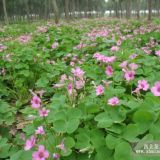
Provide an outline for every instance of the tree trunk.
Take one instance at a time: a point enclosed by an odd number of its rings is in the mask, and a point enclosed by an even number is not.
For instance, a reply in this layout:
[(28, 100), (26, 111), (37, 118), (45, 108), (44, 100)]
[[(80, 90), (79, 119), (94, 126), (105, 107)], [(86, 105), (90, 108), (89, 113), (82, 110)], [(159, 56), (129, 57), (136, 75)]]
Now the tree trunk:
[(48, 0), (45, 0), (44, 4), (45, 2), (45, 15), (44, 16), (47, 21), (48, 17)]
[(30, 14), (29, 11), (30, 13), (29, 8), (28, 0), (25, 0), (25, 4), (26, 8), (27, 19), (30, 20)]
[(80, 17), (80, 5), (79, 0), (76, 0), (76, 6), (77, 18)]
[(122, 5), (122, 1), (120, 0), (119, 2), (120, 14), (121, 19), (123, 16), (123, 12)]
[(157, 4), (158, 2), (157, 7), (157, 13), (159, 17), (160, 15), (160, 1), (158, 0)]
[(72, 17), (75, 18), (75, 0), (72, 0)]
[(87, 0), (86, 1), (85, 14), (85, 18), (89, 17), (88, 16), (89, 5), (89, 1)]
[(8, 26), (9, 22), (7, 12), (6, 5), (6, 1), (5, 0), (1, 1), (3, 2), (3, 5), (4, 15), (5, 22)]
[(126, 18), (129, 19), (131, 18), (131, 0), (126, 0)]
[(55, 23), (58, 24), (59, 22), (59, 12), (57, 4), (57, 1), (56, 0), (52, 0), (53, 7), (54, 11)]
[(148, 0), (148, 12), (149, 10), (148, 17), (149, 22), (151, 20), (152, 10), (152, 1), (150, 0)]
[(115, 3), (115, 7), (114, 5), (115, 10), (115, 14), (116, 18), (119, 18), (119, 11), (118, 2), (117, 1), (113, 2)]
[(140, 0), (138, 0), (136, 1), (137, 7), (137, 19), (140, 19)]
[(68, 22), (69, 20), (69, 0), (65, 0), (65, 17)]

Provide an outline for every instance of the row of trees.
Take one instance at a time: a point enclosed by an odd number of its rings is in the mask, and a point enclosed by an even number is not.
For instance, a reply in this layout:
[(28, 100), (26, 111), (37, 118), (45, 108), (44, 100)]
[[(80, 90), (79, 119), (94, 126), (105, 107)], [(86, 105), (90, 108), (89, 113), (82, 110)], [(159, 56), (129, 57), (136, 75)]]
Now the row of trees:
[(56, 23), (58, 23), (60, 17), (64, 17), (68, 20), (74, 18), (80, 18), (91, 17), (91, 13), (86, 13), (89, 11), (94, 11), (96, 12), (95, 16), (100, 16), (104, 15), (105, 9), (105, 4), (106, 6), (105, 0), (11, 0), (0, 0), (0, 19), (1, 21), (5, 20), (6, 23), (14, 21), (26, 21), (26, 20), (30, 21), (40, 19), (44, 19), (55, 18)]
[(104, 16), (106, 9), (110, 12), (109, 16), (114, 16), (118, 18), (122, 17), (131, 18), (132, 14), (134, 15), (136, 14), (138, 19), (140, 16), (140, 10), (148, 10), (148, 18), (150, 21), (151, 17), (152, 9), (156, 10), (157, 15), (159, 15), (160, 14), (159, 10), (160, 6), (160, 0), (107, 0), (109, 1), (103, 0), (11, 0), (0, 0), (0, 21), (5, 21), (6, 25), (10, 22), (17, 21), (31, 21), (39, 19), (45, 19), (54, 18), (56, 23), (58, 23), (60, 18), (66, 18), (67, 21), (74, 18), (82, 18), (99, 17)]
[(160, 0), (108, 0), (107, 5), (107, 10), (114, 10), (114, 16), (118, 18), (121, 18), (125, 16), (125, 17), (129, 19), (130, 18), (134, 15), (135, 16), (139, 19), (141, 14), (145, 16), (148, 15), (148, 19), (151, 20), (151, 15), (160, 16)]

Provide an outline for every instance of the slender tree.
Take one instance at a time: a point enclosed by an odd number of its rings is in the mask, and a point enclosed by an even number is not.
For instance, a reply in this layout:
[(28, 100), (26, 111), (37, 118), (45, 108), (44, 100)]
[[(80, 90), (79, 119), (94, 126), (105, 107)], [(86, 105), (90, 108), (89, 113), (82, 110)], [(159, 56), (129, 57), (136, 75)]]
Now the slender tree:
[(57, 1), (56, 0), (52, 0), (53, 7), (54, 11), (55, 23), (58, 24), (59, 22), (59, 10), (57, 5)]
[(30, 20), (30, 14), (29, 7), (29, 3), (28, 5), (29, 1), (28, 0), (24, 0), (25, 6), (27, 17), (28, 20)]
[(126, 0), (126, 17), (127, 19), (131, 18), (131, 0)]
[(141, 18), (140, 17), (140, 0), (136, 0), (137, 7), (136, 5), (137, 9), (137, 19)]
[(1, 1), (3, 2), (3, 5), (4, 15), (5, 22), (8, 26), (9, 23), (7, 11), (6, 6), (6, 1), (5, 0)]
[(150, 0), (148, 0), (148, 13), (149, 11), (148, 16), (148, 20), (150, 21), (151, 20), (152, 10), (152, 1)]
[(65, 17), (68, 22), (69, 20), (69, 0), (65, 0)]
[(45, 0), (45, 7), (44, 5), (45, 9), (44, 18), (47, 19), (48, 17), (48, 2), (49, 4), (48, 0)]

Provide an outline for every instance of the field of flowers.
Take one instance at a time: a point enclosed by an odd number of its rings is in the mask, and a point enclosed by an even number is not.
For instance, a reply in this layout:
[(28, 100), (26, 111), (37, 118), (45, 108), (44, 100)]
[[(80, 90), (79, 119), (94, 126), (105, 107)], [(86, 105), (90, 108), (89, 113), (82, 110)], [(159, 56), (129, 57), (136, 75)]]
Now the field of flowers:
[(160, 140), (160, 23), (157, 19), (152, 22), (126, 21), (99, 19), (101, 20), (86, 20), (76, 22), (62, 23), (59, 25), (55, 25), (50, 22), (44, 25), (40, 23), (12, 25), (4, 27), (0, 29), (0, 159), (13, 160), (155, 160), (160, 158), (139, 155), (134, 153), (135, 146), (145, 141)]

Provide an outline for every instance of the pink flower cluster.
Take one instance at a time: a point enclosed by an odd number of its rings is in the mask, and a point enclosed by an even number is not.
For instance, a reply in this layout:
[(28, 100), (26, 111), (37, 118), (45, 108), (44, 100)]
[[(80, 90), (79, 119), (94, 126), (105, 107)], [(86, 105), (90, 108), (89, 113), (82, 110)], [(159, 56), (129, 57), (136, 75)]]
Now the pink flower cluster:
[(97, 37), (107, 37), (109, 35), (109, 31), (107, 29), (103, 28), (99, 30), (93, 29), (89, 34), (88, 32), (88, 37), (96, 38)]
[(79, 67), (75, 67), (77, 68), (71, 70), (71, 71), (74, 76), (80, 78), (78, 79), (82, 79), (85, 72)]
[(23, 35), (19, 37), (18, 40), (19, 42), (25, 44), (27, 43), (31, 40), (31, 36), (29, 35)]
[(114, 52), (118, 52), (120, 48), (117, 46), (112, 46), (111, 51)]
[(96, 87), (96, 95), (98, 96), (103, 94), (104, 92), (104, 87), (101, 85), (100, 85)]
[(130, 81), (134, 79), (135, 78), (135, 74), (136, 74), (135, 70), (138, 69), (138, 65), (134, 63), (127, 64), (129, 63), (127, 61), (123, 61), (119, 66), (121, 67), (123, 72), (124, 72), (124, 78), (127, 79), (125, 80), (129, 82)]
[(41, 99), (36, 95), (35, 94), (32, 98), (31, 103), (32, 108), (40, 110), (39, 111), (39, 113), (40, 117), (44, 117), (48, 116), (48, 114), (50, 111), (43, 107), (42, 109), (41, 104)]
[(45, 159), (49, 158), (49, 153), (46, 149), (45, 151), (45, 147), (43, 145), (39, 145), (38, 147), (38, 151), (34, 152), (33, 151), (32, 158), (34, 160), (47, 160)]
[(153, 96), (158, 96), (159, 98), (160, 94), (160, 81), (157, 81), (157, 83), (156, 81), (154, 85), (151, 89), (151, 92), (155, 95)]
[(118, 98), (119, 97), (113, 97), (108, 100), (108, 105), (115, 106), (119, 104), (120, 102)]
[(98, 61), (106, 63), (113, 63), (116, 59), (116, 57), (114, 56), (109, 57), (104, 55), (100, 53), (96, 53), (93, 55), (93, 59), (94, 58)]
[(160, 57), (160, 50), (159, 50), (154, 53), (159, 57)]
[(113, 74), (113, 70), (112, 66), (107, 66), (105, 72), (107, 76), (111, 77)]
[(138, 93), (139, 95), (140, 91), (140, 90), (147, 91), (149, 88), (149, 84), (147, 80), (143, 79), (144, 80), (140, 80), (139, 79), (138, 84), (137, 88), (131, 93)]
[(71, 95), (73, 92), (75, 87), (77, 90), (83, 89), (82, 88), (84, 87), (85, 83), (84, 73), (86, 73), (79, 67), (75, 67), (77, 68), (73, 68), (71, 69), (71, 73), (72, 73), (74, 77), (72, 78), (73, 77), (69, 77), (70, 82), (71, 81), (68, 85), (67, 90), (68, 88), (68, 93)]

